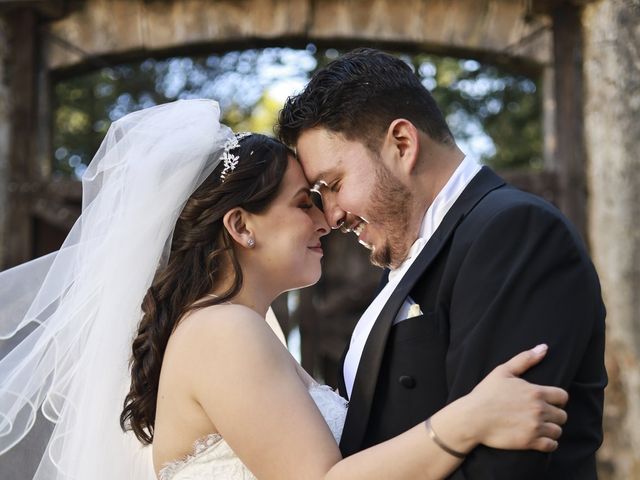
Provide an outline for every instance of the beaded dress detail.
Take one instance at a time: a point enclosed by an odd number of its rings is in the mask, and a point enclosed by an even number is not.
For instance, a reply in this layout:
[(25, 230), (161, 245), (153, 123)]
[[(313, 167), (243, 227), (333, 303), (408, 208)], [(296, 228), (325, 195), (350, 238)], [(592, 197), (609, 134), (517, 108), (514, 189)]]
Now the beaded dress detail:
[[(192, 453), (181, 459), (165, 464), (159, 473), (159, 480), (212, 480), (216, 479), (239, 480), (252, 480), (256, 478), (234, 453), (220, 434), (211, 434), (197, 441), (192, 449)], [(338, 444), (340, 440), (347, 412), (347, 402), (327, 385), (312, 384), (309, 388), (309, 392), (329, 427)]]

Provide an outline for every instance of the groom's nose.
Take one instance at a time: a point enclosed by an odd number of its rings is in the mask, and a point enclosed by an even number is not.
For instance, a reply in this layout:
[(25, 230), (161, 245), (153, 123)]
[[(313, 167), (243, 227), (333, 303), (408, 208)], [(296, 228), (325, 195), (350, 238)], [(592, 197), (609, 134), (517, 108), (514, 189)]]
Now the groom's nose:
[(345, 221), (346, 217), (346, 212), (340, 208), (338, 204), (332, 199), (327, 199), (323, 198), (323, 212), (325, 216), (327, 222), (331, 229), (336, 229), (340, 228)]

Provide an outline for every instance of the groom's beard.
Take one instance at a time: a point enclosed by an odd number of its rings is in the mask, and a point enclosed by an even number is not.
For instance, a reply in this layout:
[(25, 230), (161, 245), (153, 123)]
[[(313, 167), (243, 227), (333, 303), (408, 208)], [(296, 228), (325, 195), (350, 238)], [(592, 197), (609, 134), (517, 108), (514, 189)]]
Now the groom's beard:
[(376, 245), (371, 252), (370, 259), (371, 263), (383, 268), (397, 268), (407, 256), (410, 246), (406, 244), (410, 215), (409, 208), (411, 196), (410, 190), (397, 179), (389, 169), (380, 163), (376, 170), (376, 184), (369, 205), (369, 211), (372, 212), (366, 220), (381, 230), (383, 237), (380, 245)]

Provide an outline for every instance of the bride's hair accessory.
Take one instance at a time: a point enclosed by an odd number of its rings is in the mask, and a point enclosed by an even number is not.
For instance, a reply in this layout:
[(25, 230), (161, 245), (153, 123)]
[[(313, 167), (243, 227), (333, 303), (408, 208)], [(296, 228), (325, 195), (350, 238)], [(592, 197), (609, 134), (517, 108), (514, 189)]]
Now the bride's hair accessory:
[(239, 160), (239, 156), (230, 152), (239, 147), (239, 141), (251, 135), (250, 131), (237, 133), (225, 143), (222, 154), (220, 158), (224, 165), (224, 169), (222, 171), (220, 176), (221, 182), (225, 181), (226, 177), (230, 172), (235, 170)]

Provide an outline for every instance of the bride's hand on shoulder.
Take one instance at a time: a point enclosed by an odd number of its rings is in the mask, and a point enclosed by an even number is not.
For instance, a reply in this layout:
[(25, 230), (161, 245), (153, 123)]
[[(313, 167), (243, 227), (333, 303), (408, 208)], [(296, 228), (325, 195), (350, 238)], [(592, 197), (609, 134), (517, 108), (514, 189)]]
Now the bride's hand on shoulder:
[(562, 433), (562, 425), (566, 424), (567, 414), (563, 409), (568, 401), (568, 393), (561, 388), (532, 384), (518, 377), (543, 359), (547, 352), (547, 345), (539, 345), (533, 349), (525, 351), (515, 356), (505, 363), (498, 366), (479, 383), (466, 398), (470, 411), (470, 417), (478, 443), (494, 448), (502, 449), (552, 451), (558, 447), (558, 440)]

